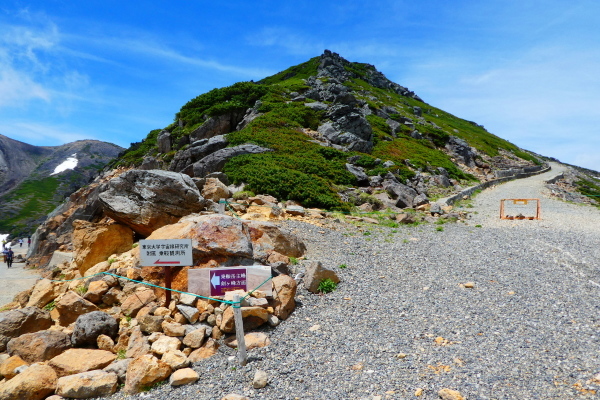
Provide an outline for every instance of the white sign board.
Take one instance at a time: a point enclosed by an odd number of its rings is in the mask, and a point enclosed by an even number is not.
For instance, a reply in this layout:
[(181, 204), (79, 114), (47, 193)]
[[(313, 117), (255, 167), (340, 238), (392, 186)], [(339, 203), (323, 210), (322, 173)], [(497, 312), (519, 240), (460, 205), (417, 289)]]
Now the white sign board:
[(192, 253), (192, 239), (163, 239), (161, 240), (140, 240), (139, 244), (140, 250), (141, 266), (193, 266)]

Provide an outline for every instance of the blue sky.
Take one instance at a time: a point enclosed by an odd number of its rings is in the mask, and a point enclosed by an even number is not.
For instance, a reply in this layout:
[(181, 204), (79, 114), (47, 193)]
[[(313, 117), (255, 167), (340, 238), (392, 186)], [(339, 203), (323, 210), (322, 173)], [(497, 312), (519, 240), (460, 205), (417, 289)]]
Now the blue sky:
[(0, 8), (0, 134), (35, 145), (56, 145), (88, 137), (113, 142), (125, 147), (145, 137), (149, 130), (168, 126), (181, 106), (192, 98), (211, 89), (246, 80), (257, 80), (304, 61), (329, 49), (352, 61), (371, 63), (392, 80), (418, 93), (427, 103), (485, 126), (489, 131), (521, 147), (577, 165), (600, 170), (600, 3), (596, 0), (566, 1), (489, 0), (485, 1), (311, 1), (231, 1), (227, 2), (190, 0), (118, 2), (112, 0), (76, 2), (68, 0), (1, 1)]

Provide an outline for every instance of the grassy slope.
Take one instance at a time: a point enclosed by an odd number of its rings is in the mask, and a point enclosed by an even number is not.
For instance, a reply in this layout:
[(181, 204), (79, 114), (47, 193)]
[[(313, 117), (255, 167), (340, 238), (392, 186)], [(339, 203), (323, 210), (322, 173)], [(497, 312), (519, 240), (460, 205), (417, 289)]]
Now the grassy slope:
[[(253, 143), (276, 150), (270, 153), (236, 157), (227, 163), (224, 170), (234, 183), (245, 182), (249, 190), (271, 194), (283, 200), (292, 199), (300, 201), (306, 206), (316, 206), (331, 209), (347, 209), (348, 205), (342, 203), (335, 192), (336, 185), (354, 185), (356, 179), (344, 169), (347, 157), (361, 153), (346, 153), (312, 143), (309, 137), (301, 133), (301, 128), (317, 129), (324, 115), (298, 103), (289, 103), (289, 93), (307, 90), (304, 79), (316, 75), (320, 57), (315, 58), (257, 82), (241, 82), (226, 88), (214, 89), (191, 100), (176, 115), (176, 123), (166, 127), (176, 139), (191, 132), (203, 122), (205, 115), (213, 116), (236, 110), (241, 111), (253, 106), (258, 98), (263, 102), (259, 111), (265, 113), (240, 131), (229, 133), (230, 146), (246, 143)], [(477, 124), (461, 119), (427, 104), (391, 91), (372, 87), (359, 77), (367, 76), (370, 65), (354, 63), (345, 68), (357, 77), (345, 83), (374, 109), (390, 105), (399, 111), (393, 118), (407, 117), (418, 122), (412, 107), (417, 106), (423, 110), (423, 119), (442, 128), (438, 130), (429, 124), (416, 124), (415, 128), (429, 139), (414, 140), (407, 128), (394, 139), (385, 120), (374, 115), (367, 116), (374, 133), (374, 147), (372, 155), (363, 155), (363, 164), (370, 175), (388, 172), (373, 162), (374, 157), (395, 162), (403, 179), (415, 174), (403, 164), (405, 159), (418, 168), (443, 167), (457, 180), (468, 181), (474, 178), (460, 170), (441, 149), (449, 135), (459, 136), (481, 152), (493, 156), (498, 155), (501, 148), (527, 160), (536, 160), (512, 144), (488, 132)], [(116, 164), (139, 164), (145, 154), (156, 154), (156, 139), (160, 130), (153, 130), (143, 142), (134, 144)], [(164, 157), (168, 161), (177, 149)]]

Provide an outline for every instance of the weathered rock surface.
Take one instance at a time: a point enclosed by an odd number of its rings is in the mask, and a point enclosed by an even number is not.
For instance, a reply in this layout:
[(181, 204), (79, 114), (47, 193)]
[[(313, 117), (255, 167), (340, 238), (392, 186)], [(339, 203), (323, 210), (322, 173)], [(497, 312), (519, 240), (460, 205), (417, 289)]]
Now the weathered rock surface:
[(127, 376), (125, 384), (124, 391), (127, 394), (135, 394), (146, 388), (150, 387), (154, 384), (165, 380), (169, 377), (172, 371), (169, 365), (159, 360), (155, 357), (151, 355), (146, 355), (133, 359), (130, 363), (127, 370)]
[(339, 283), (339, 278), (334, 270), (325, 267), (318, 261), (310, 261), (306, 267), (306, 272), (304, 278), (304, 284), (307, 290), (313, 293), (319, 293), (318, 289), (320, 282), (326, 279), (331, 279), (334, 283)]
[(96, 397), (107, 396), (116, 392), (118, 385), (118, 378), (115, 373), (107, 372), (100, 370), (85, 372), (59, 378), (57, 382), (56, 394), (63, 397), (80, 399)]
[(41, 362), (49, 360), (62, 353), (72, 347), (70, 339), (68, 335), (60, 331), (52, 331), (46, 330), (25, 334), (13, 339), (8, 343), (7, 348), (8, 353), (12, 355), (17, 355), (29, 363)]
[(105, 214), (144, 236), (148, 236), (155, 230), (165, 225), (176, 223), (182, 216), (201, 211), (206, 204), (193, 181), (187, 176), (174, 172), (158, 170), (130, 170), (109, 181), (105, 192), (100, 194), (100, 198)]
[(58, 377), (53, 368), (47, 365), (41, 364), (34, 364), (26, 369), (15, 377), (0, 385), (0, 399), (5, 400), (42, 400), (55, 391)]
[(104, 368), (113, 362), (117, 356), (110, 352), (104, 350), (84, 349), (70, 349), (55, 357), (48, 362), (48, 365), (54, 369), (59, 377), (71, 375)]
[(208, 155), (191, 166), (182, 171), (183, 172), (195, 177), (204, 177), (209, 173), (221, 171), (227, 161), (232, 158), (240, 155), (249, 154), (257, 154), (271, 151), (273, 150), (259, 146), (250, 144), (241, 145), (222, 149)]
[(222, 149), (226, 147), (228, 143), (227, 139), (225, 135), (220, 135), (207, 139), (201, 139), (192, 143), (188, 149), (177, 152), (169, 168), (172, 171), (180, 172), (190, 165), (200, 160), (206, 156), (214, 152)]
[(0, 312), (0, 352), (4, 352), (7, 344), (11, 338), (14, 338), (26, 333), (30, 333), (47, 329), (52, 325), (52, 321), (48, 312), (39, 309), (35, 307), (25, 307), (27, 308)]
[(73, 224), (74, 229), (73, 234), (73, 246), (76, 256), (74, 261), (80, 272), (83, 276), (88, 269), (100, 262), (105, 261), (113, 254), (121, 253), (131, 249), (133, 242), (133, 233), (131, 229), (125, 226), (117, 224), (110, 224), (94, 223), (77, 219)]
[(297, 283), (294, 279), (287, 275), (280, 275), (272, 278), (273, 288), (273, 301), (274, 315), (283, 320), (287, 319), (290, 314), (295, 308), (295, 297), (297, 289)]
[(195, 382), (199, 379), (199, 374), (191, 368), (184, 368), (174, 372), (169, 379), (170, 386), (179, 386)]
[(98, 336), (105, 335), (113, 339), (117, 336), (119, 328), (118, 324), (115, 318), (104, 312), (100, 311), (95, 311), (79, 316), (76, 321), (71, 338), (74, 347), (84, 347), (96, 345)]
[(69, 291), (57, 300), (54, 311), (57, 315), (57, 320), (60, 325), (65, 327), (76, 321), (79, 316), (94, 311), (98, 311), (98, 307), (92, 303), (84, 299), (73, 291)]
[(0, 363), (0, 378), (3, 377), (9, 380), (16, 376), (18, 374), (16, 369), (22, 366), (26, 366), (29, 364), (17, 355), (10, 357)]

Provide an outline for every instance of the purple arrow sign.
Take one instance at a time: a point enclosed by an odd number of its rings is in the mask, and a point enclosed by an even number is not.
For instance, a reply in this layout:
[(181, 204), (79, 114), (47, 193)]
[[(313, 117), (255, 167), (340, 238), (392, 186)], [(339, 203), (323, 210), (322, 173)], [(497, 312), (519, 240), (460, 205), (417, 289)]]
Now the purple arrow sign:
[(226, 292), (240, 289), (246, 291), (247, 291), (247, 272), (246, 268), (228, 268), (226, 269), (221, 269), (213, 271), (210, 271), (210, 292), (211, 296), (223, 296)]

